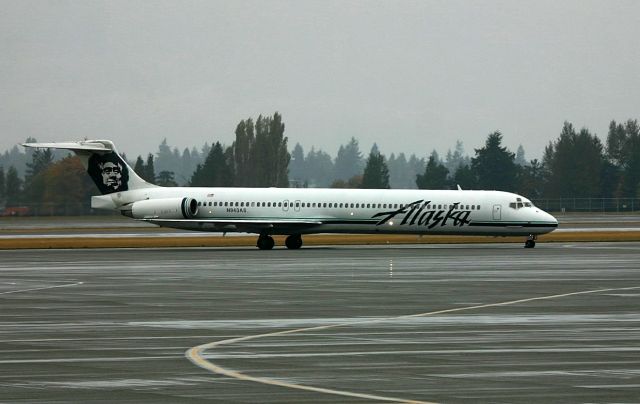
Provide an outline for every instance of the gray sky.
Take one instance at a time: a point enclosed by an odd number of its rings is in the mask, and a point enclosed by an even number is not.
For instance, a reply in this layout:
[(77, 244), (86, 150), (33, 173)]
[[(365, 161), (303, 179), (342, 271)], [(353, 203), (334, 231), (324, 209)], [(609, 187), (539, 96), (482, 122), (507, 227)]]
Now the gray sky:
[(335, 155), (337, 147), (355, 135), (366, 153), (375, 141), (384, 154), (403, 151), (427, 156), (433, 148), (443, 153), (461, 139), (468, 154), (483, 144), (488, 133), (501, 129), (506, 145), (513, 151), (522, 143), (529, 158), (540, 157), (545, 145), (559, 135), (564, 119), (589, 128), (605, 140), (609, 121), (640, 117), (640, 1), (106, 1), (0, 1), (0, 151), (33, 136), (42, 141), (108, 138), (130, 156), (153, 151), (164, 137), (181, 149), (217, 140), (230, 145), (236, 124), (242, 119), (281, 112), (291, 147), (298, 141), (308, 150), (313, 144)]

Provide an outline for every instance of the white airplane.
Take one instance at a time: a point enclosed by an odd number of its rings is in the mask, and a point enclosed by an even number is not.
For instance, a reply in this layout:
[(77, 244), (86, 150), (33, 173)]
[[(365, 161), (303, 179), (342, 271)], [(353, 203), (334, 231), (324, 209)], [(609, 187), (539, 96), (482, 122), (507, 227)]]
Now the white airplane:
[(119, 155), (113, 143), (108, 140), (87, 140), (76, 142), (52, 143), (24, 143), (24, 147), (68, 149), (78, 155), (102, 195), (91, 197), (91, 207), (95, 209), (119, 210), (124, 216), (166, 227), (209, 232), (245, 232), (258, 234), (257, 247), (266, 251), (274, 247), (273, 235), (287, 235), (285, 243), (288, 249), (297, 249), (302, 247), (302, 234), (325, 233), (478, 235), (491, 236), (526, 236), (525, 248), (533, 248), (538, 235), (548, 233), (557, 228), (558, 222), (553, 216), (534, 206), (528, 199), (516, 194), (498, 191), (436, 190), (339, 189), (163, 187), (151, 184), (140, 178)]

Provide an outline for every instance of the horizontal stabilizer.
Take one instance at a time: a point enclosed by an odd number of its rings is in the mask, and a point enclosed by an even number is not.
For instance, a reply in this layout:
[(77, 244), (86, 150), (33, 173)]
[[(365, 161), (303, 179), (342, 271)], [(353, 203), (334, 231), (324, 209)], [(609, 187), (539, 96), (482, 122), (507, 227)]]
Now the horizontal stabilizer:
[(65, 142), (43, 143), (23, 143), (22, 146), (34, 148), (52, 148), (57, 149), (80, 150), (95, 152), (103, 152), (107, 153), (113, 151), (111, 144), (98, 142), (86, 141), (88, 142)]

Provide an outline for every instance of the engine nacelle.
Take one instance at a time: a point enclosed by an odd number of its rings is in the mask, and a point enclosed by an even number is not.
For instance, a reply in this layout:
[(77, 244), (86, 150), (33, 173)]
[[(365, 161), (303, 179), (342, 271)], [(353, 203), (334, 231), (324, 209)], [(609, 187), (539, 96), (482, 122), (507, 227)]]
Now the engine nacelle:
[(121, 214), (137, 219), (192, 219), (198, 214), (198, 202), (193, 198), (186, 197), (184, 198), (172, 198), (154, 199), (138, 201), (129, 205), (130, 210), (123, 210)]

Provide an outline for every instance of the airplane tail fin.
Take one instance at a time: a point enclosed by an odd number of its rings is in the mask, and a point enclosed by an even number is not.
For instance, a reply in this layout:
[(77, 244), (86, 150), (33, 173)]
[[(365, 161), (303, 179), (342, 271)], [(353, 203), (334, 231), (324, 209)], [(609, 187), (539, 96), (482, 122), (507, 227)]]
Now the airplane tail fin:
[(46, 148), (65, 149), (73, 151), (80, 158), (82, 163), (98, 188), (103, 195), (135, 189), (148, 188), (157, 186), (147, 182), (138, 176), (118, 153), (113, 143), (108, 140), (84, 140), (86, 141), (74, 142), (36, 143), (24, 143), (22, 146), (36, 148)]

